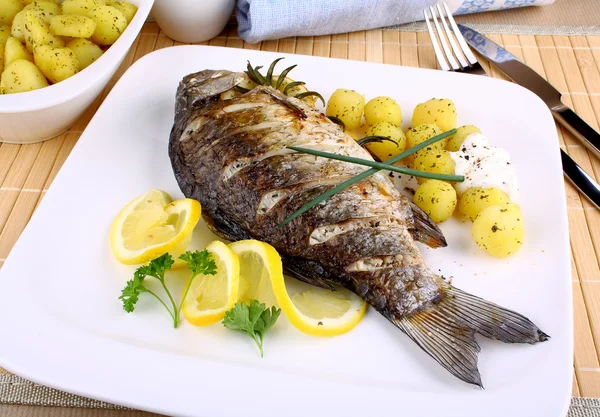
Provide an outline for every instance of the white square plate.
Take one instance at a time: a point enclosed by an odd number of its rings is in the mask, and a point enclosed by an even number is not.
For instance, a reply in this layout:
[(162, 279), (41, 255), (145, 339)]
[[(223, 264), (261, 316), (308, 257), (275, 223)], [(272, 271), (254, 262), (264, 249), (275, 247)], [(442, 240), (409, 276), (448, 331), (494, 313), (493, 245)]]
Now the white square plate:
[[(450, 220), (441, 225), (450, 245), (442, 250), (421, 249), (432, 268), (454, 277), (454, 285), (526, 315), (553, 338), (539, 345), (508, 345), (481, 338), (480, 365), (485, 391), (453, 378), (398, 330), (371, 309), (357, 329), (337, 338), (316, 338), (301, 334), (282, 318), (265, 339), (265, 358), (261, 359), (250, 338), (215, 325), (200, 329), (185, 323), (175, 331), (161, 307), (143, 295), (134, 313), (125, 314), (117, 296), (134, 269), (116, 263), (109, 249), (108, 232), (112, 219), (128, 201), (152, 188), (165, 189), (176, 198), (181, 197), (166, 150), (173, 117), (176, 87), (183, 76), (205, 68), (245, 70), (246, 60), (265, 66), (281, 54), (226, 48), (185, 46), (160, 50), (141, 59), (126, 72), (93, 118), (0, 272), (0, 365), (31, 380), (82, 395), (147, 410), (179, 415), (226, 416), (252, 415), (327, 416), (401, 415), (420, 416), (565, 416), (570, 395), (572, 372), (572, 306), (566, 206), (556, 130), (549, 111), (537, 97), (519, 86), (490, 78), (386, 65), (291, 55), (283, 62), (299, 66), (290, 74), (328, 97), (338, 87), (356, 89), (368, 97), (387, 95), (398, 99), (407, 121), (415, 105), (432, 97), (449, 97), (456, 103), (460, 124), (477, 124), (492, 142), (510, 151), (520, 181), (522, 210), (527, 227), (524, 247), (509, 259), (494, 259), (479, 250), (470, 237), (470, 226)], [(213, 239), (201, 220), (193, 245), (199, 248)]]

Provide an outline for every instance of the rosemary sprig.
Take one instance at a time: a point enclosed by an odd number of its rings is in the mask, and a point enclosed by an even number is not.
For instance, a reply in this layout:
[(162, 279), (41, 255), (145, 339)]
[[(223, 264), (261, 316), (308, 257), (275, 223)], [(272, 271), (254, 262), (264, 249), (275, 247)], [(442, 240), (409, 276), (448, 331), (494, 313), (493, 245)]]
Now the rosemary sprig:
[(284, 95), (289, 95), (288, 92), (292, 89), (297, 86), (303, 85), (306, 83), (302, 81), (294, 81), (289, 83), (288, 83), (284, 89), (283, 92)]
[[(313, 207), (342, 190), (372, 175), (381, 170), (378, 168), (371, 168), (337, 185), (304, 205), (299, 209), (284, 219), (277, 227), (283, 226), (309, 210)], [(389, 169), (389, 166), (418, 151), (455, 133), (457, 129), (453, 129), (433, 137), (403, 152), (398, 155), (387, 160), (382, 164), (386, 166), (384, 169)]]
[(436, 179), (445, 181), (460, 182), (464, 182), (464, 176), (460, 175), (451, 175), (434, 173), (406, 168), (375, 161), (332, 153), (315, 150), (311, 149), (292, 146), (286, 148), (299, 152), (330, 159), (353, 163), (383, 170), (387, 170), (404, 174), (430, 179)]
[(367, 136), (357, 140), (357, 143), (363, 147), (367, 144), (370, 143), (381, 143), (384, 141), (388, 141), (396, 144), (396, 142), (390, 138), (389, 137), (381, 136)]
[(337, 117), (333, 116), (328, 116), (326, 117), (334, 123), (340, 126), (343, 131), (346, 131), (346, 127), (344, 122), (342, 120)]

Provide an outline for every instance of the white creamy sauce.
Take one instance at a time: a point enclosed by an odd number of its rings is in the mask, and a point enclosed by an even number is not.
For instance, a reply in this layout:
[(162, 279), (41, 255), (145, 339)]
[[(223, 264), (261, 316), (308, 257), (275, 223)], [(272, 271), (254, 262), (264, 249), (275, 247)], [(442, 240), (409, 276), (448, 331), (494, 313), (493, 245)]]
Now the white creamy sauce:
[(455, 163), (455, 174), (464, 176), (466, 181), (456, 184), (457, 192), (460, 194), (473, 187), (490, 188), (498, 188), (505, 192), (513, 201), (517, 201), (519, 189), (517, 177), (510, 160), (510, 155), (506, 150), (491, 145), (483, 134), (478, 133), (474, 133), (467, 136), (458, 152), (450, 152), (451, 157)]

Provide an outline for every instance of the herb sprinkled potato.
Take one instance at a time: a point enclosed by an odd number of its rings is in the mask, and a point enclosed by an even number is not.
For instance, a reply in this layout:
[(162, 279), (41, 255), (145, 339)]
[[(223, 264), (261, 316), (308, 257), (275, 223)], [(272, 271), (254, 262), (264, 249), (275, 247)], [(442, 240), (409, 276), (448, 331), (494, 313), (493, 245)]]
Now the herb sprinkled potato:
[(105, 4), (105, 2), (101, 0), (64, 0), (61, 6), (63, 14), (74, 14), (83, 16), (87, 16), (93, 9), (97, 7)]
[(23, 9), (23, 5), (21, 0), (0, 0), (0, 24), (11, 25), (12, 22), (17, 13), (18, 13)]
[(57, 16), (53, 16), (50, 21), (50, 29), (55, 35), (79, 38), (88, 38), (92, 36), (96, 28), (96, 23), (91, 19), (87, 17), (78, 15), (59, 15)]
[(389, 138), (393, 141), (371, 142), (365, 145), (369, 151), (383, 161), (397, 155), (406, 149), (406, 138), (402, 130), (398, 127), (386, 121), (383, 121), (376, 124), (369, 129), (367, 136), (381, 136)]
[(25, 12), (26, 23), (25, 34), (26, 46), (29, 51), (32, 52), (41, 45), (48, 45), (52, 47), (63, 47), (64, 43), (61, 39), (53, 35), (50, 31), (49, 26), (45, 21), (40, 18), (38, 12), (29, 10)]
[(11, 63), (19, 59), (24, 59), (33, 62), (33, 57), (19, 41), (15, 38), (9, 37), (6, 42), (5, 46), (4, 55), (4, 65), (7, 66)]
[(522, 247), (524, 236), (524, 224), (520, 207), (516, 204), (510, 203), (508, 204), (496, 205), (488, 207), (479, 213), (472, 226), (472, 236), (478, 246), (494, 257), (506, 257), (518, 251)]
[(431, 99), (426, 102), (418, 104), (413, 112), (412, 121), (413, 126), (424, 124), (435, 124), (440, 127), (443, 131), (447, 131), (456, 127), (457, 121), (456, 109), (454, 103), (448, 99)]
[(42, 18), (46, 23), (50, 23), (50, 20), (53, 16), (58, 15), (62, 12), (60, 8), (57, 4), (47, 1), (40, 1), (36, 0), (24, 7), (23, 11), (32, 10), (39, 12), (38, 16)]
[(46, 78), (34, 64), (28, 60), (20, 59), (13, 62), (4, 69), (0, 81), (0, 94), (9, 94), (29, 91), (41, 88), (48, 85)]
[(466, 125), (457, 128), (456, 133), (450, 136), (449, 136), (446, 148), (448, 151), (455, 152), (459, 150), (466, 137), (473, 133), (482, 133), (480, 129), (475, 126), (471, 125)]
[(326, 115), (335, 117), (341, 120), (345, 125), (347, 129), (356, 129), (360, 124), (365, 105), (365, 97), (353, 90), (343, 89), (337, 89), (330, 98), (327, 104), (326, 111)]
[(510, 202), (509, 196), (501, 190), (497, 188), (486, 188), (474, 187), (466, 190), (463, 194), (459, 196), (458, 204), (457, 208), (458, 212), (469, 218), (473, 222), (479, 213), (488, 207), (494, 205), (505, 204)]
[(373, 126), (380, 122), (387, 122), (398, 127), (400, 127), (402, 123), (402, 115), (400, 107), (396, 101), (392, 98), (384, 96), (380, 96), (372, 99), (365, 105), (364, 112), (366, 123)]
[[(418, 170), (432, 173), (436, 173), (450, 175), (454, 174), (455, 165), (448, 151), (444, 150), (436, 150), (423, 153), (417, 153), (413, 161), (413, 167)], [(418, 178), (419, 183), (420, 183), (426, 180), (423, 178)]]
[(456, 192), (452, 186), (447, 182), (443, 181), (430, 179), (423, 182), (417, 189), (413, 198), (413, 202), (427, 214), (434, 222), (439, 223), (444, 221), (451, 217), (456, 206), (457, 200)]
[(91, 64), (99, 58), (103, 53), (103, 51), (97, 45), (90, 41), (86, 39), (74, 39), (67, 44), (66, 47), (72, 50), (76, 57), (79, 63), (79, 70), (82, 70)]
[(136, 13), (138, 9), (136, 5), (125, 1), (113, 1), (109, 1), (109, 2), (106, 4), (117, 9), (123, 14), (126, 19), (129, 24)]
[[(441, 129), (435, 124), (422, 124), (409, 129), (406, 134), (407, 144), (407, 148), (411, 148), (439, 134), (443, 133)], [(407, 163), (412, 163), (414, 159), (420, 154), (431, 152), (438, 152), (444, 149), (446, 139), (437, 142), (412, 155), (409, 155), (406, 159)]]
[(42, 45), (35, 48), (34, 57), (34, 62), (46, 77), (49, 80), (53, 83), (59, 82), (72, 76), (79, 71), (79, 63), (73, 51), (64, 47), (58, 47), (58, 48), (47, 45)]
[[(22, 3), (26, 5), (30, 4), (36, 0), (22, 0)], [(50, 2), (57, 4), (59, 4), (59, 0), (44, 0)]]

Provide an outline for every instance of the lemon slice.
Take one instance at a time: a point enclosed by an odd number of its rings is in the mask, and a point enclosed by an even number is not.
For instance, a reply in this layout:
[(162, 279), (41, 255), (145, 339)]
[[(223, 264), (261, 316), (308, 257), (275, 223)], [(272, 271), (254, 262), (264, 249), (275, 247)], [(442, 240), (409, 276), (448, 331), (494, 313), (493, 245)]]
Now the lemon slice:
[(192, 324), (198, 326), (206, 326), (222, 320), (226, 312), (234, 306), (238, 298), (240, 267), (238, 256), (226, 245), (218, 240), (207, 245), (206, 250), (211, 253), (217, 267), (215, 275), (199, 275), (195, 277), (182, 303), (182, 311), (186, 319)]
[(254, 240), (245, 240), (232, 243), (228, 246), (239, 256), (240, 266), (240, 277), (239, 300), (248, 302), (252, 299), (256, 299), (262, 302), (267, 306), (278, 305), (292, 324), (298, 329), (307, 334), (319, 336), (333, 336), (345, 333), (354, 328), (361, 320), (365, 313), (367, 305), (362, 299), (353, 293), (343, 288), (338, 291), (332, 291), (307, 285), (305, 289), (290, 296), (284, 279), (281, 259), (276, 250), (266, 243)]
[(193, 230), (199, 220), (201, 211), (200, 203), (195, 200), (187, 199), (172, 201), (171, 197), (163, 191), (151, 189), (148, 193), (135, 199), (126, 206), (113, 221), (110, 234), (110, 242), (113, 253), (118, 260), (125, 264), (141, 264), (156, 258), (167, 252), (171, 253), (175, 259), (184, 252), (191, 239)]

